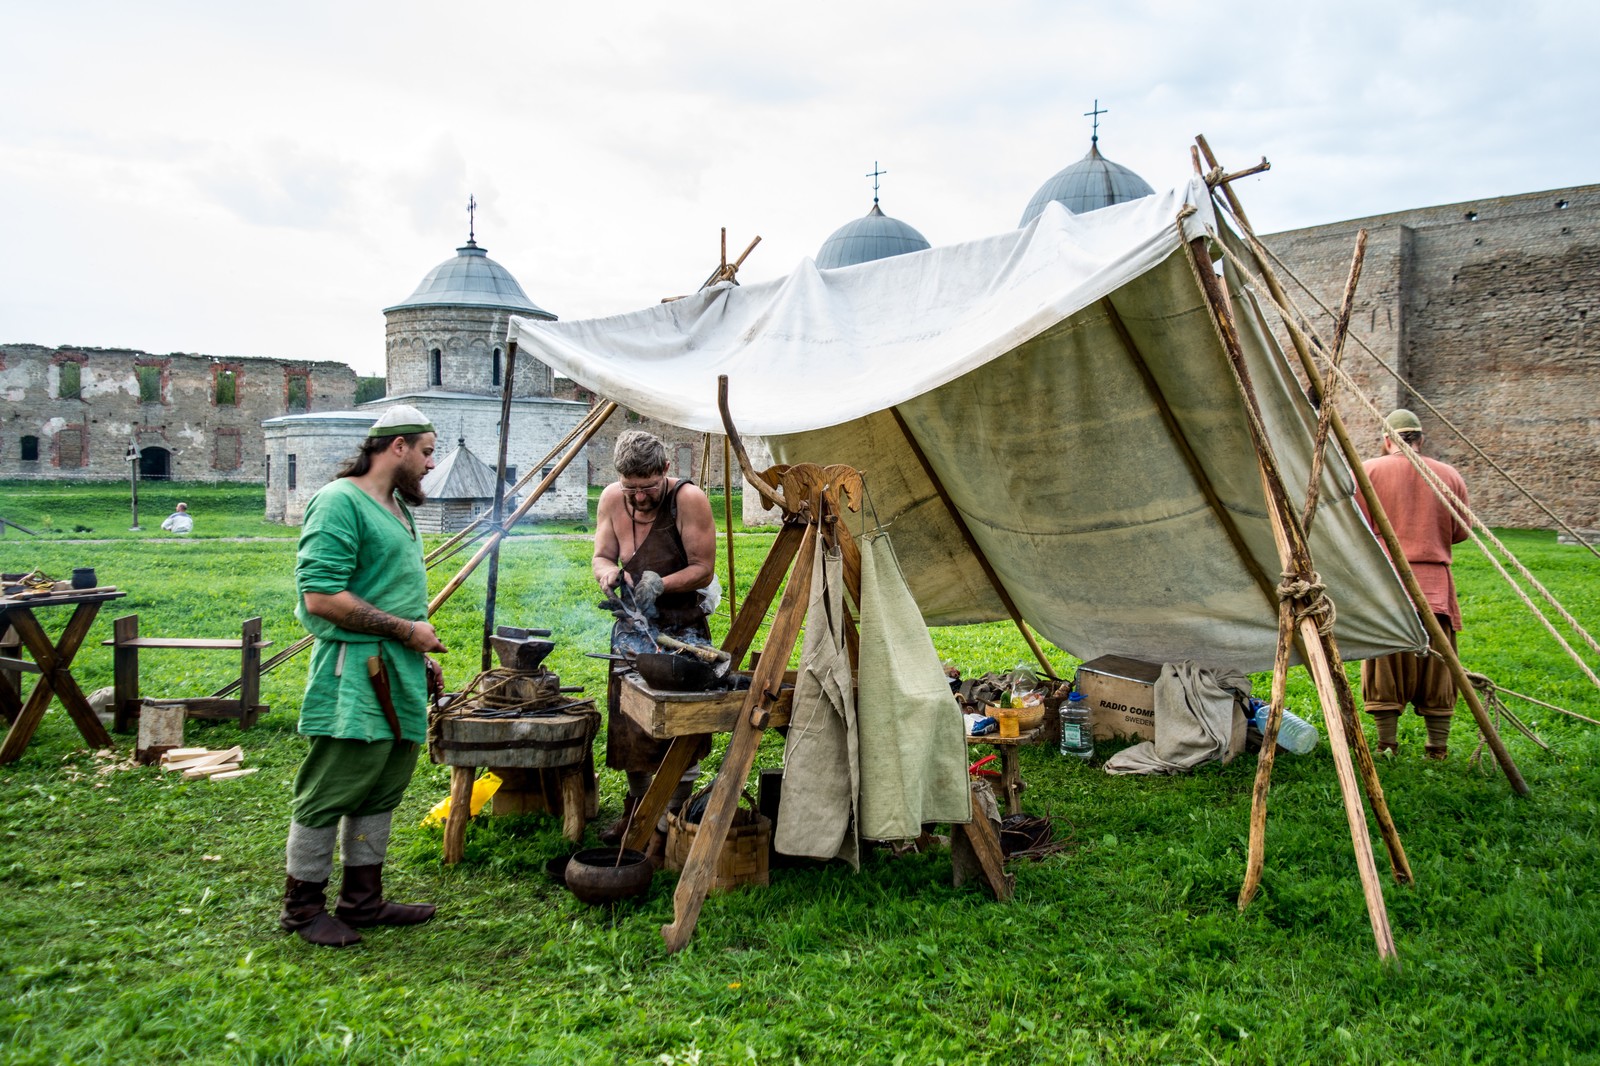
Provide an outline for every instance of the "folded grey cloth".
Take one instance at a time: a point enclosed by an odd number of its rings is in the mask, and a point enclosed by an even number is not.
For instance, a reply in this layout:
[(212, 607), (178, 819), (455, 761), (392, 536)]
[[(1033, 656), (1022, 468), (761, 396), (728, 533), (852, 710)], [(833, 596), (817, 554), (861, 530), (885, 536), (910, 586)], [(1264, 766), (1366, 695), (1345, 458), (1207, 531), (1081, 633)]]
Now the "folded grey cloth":
[(1109, 774), (1169, 774), (1183, 772), (1211, 760), (1229, 761), (1243, 748), (1247, 725), (1235, 697), (1249, 698), (1250, 688), (1249, 677), (1233, 669), (1210, 671), (1189, 660), (1174, 664), (1164, 664), (1154, 687), (1155, 740), (1143, 742), (1117, 753), (1104, 764)]

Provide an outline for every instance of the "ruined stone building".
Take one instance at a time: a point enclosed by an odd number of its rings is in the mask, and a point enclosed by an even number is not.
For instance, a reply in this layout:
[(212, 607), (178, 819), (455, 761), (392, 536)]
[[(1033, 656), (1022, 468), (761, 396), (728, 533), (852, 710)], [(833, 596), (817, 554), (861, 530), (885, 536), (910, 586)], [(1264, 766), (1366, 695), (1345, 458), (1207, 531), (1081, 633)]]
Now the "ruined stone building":
[(0, 478), (127, 479), (132, 448), (144, 478), (260, 482), (266, 474), (261, 421), (279, 415), (351, 406), (358, 378), (346, 364), (182, 354), (157, 355), (136, 350), (64, 347), (51, 349), (29, 344), (0, 345)]

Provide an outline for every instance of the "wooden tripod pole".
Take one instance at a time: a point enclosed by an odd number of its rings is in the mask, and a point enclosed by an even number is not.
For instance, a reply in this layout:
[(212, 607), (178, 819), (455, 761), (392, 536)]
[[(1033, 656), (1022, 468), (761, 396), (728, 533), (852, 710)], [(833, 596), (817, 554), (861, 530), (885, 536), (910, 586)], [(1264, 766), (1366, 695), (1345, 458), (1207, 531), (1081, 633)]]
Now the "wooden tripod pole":
[[(1430, 639), (1430, 646), (1447, 662), (1459, 693), (1466, 702), (1480, 731), (1515, 793), (1526, 796), (1530, 791), (1470, 681), (1466, 670), (1433, 613), (1418, 583), (1385, 511), (1366, 473), (1364, 464), (1338, 413), (1335, 409), (1330, 417), (1330, 425), (1357, 483), (1392, 562), (1416, 608)], [(1242, 207), (1230, 186), (1225, 184), (1221, 187), (1234, 215), (1249, 237), (1252, 255), (1271, 295), (1280, 308), (1288, 308), (1287, 297), (1265, 258), (1256, 249), (1258, 244)], [(1292, 344), (1310, 381), (1314, 401), (1320, 402), (1319, 376), (1313, 357), (1298, 334), (1290, 329)], [(1202, 135), (1195, 139), (1211, 166), (1218, 165)]]
[[(1218, 336), (1240, 386), (1250, 432), (1256, 450), (1268, 515), (1284, 573), (1308, 582), (1313, 574), (1309, 552), (1298, 526), (1271, 445), (1265, 437), (1242, 348), (1222, 284), (1214, 273), (1204, 238), (1196, 238), (1189, 246), (1195, 273)], [(1375, 864), (1365, 814), (1349, 748), (1337, 685), (1349, 685), (1342, 668), (1330, 663), (1324, 636), (1311, 616), (1302, 614), (1297, 623), (1310, 671), (1319, 695), (1351, 836), (1362, 889), (1380, 958), (1398, 959)]]
[[(529, 496), (506, 519), (506, 526), (513, 525), (525, 515), (574, 459), (578, 457), (591, 439), (618, 406), (612, 401), (606, 401), (603, 415), (595, 419), (558, 461), (549, 474), (545, 475)], [(492, 530), (487, 541), (429, 603), (430, 616), (453, 594), (498, 544), (505, 534), (505, 526)]]

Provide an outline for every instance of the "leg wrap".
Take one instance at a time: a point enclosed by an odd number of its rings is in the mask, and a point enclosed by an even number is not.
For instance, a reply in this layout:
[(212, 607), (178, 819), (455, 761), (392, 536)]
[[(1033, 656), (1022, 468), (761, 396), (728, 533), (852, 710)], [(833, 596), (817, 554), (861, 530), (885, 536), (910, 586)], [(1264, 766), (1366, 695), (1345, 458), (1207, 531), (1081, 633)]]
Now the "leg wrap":
[(346, 867), (378, 865), (384, 863), (391, 831), (392, 816), (391, 812), (360, 816), (345, 816), (340, 823), (340, 849), (342, 861)]
[(291, 821), (286, 850), (286, 870), (288, 875), (300, 881), (318, 883), (325, 882), (331, 877), (333, 852), (338, 830), (335, 826), (312, 828)]
[(1379, 750), (1395, 750), (1397, 746), (1397, 734), (1400, 711), (1375, 711), (1371, 713), (1376, 725)]
[(1423, 716), (1427, 729), (1427, 747), (1442, 751), (1447, 748), (1452, 717), (1451, 715), (1434, 715)]

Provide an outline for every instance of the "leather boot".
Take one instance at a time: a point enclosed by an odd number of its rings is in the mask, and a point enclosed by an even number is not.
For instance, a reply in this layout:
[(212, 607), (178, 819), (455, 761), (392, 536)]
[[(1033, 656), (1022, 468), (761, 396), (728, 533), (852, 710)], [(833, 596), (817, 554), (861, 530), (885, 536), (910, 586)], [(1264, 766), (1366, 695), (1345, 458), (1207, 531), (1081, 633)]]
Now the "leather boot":
[(1424, 746), (1424, 755), (1426, 759), (1438, 761), (1443, 761), (1447, 759), (1448, 755), (1448, 747), (1429, 744)]
[(647, 859), (656, 871), (662, 869), (666, 860), (667, 833), (657, 828), (646, 845), (644, 853)]
[(431, 904), (403, 904), (386, 901), (383, 896), (381, 864), (364, 866), (344, 866), (342, 887), (335, 911), (339, 920), (350, 927), (363, 928), (383, 925), (400, 926), (420, 924), (433, 918), (437, 908)]
[(623, 810), (621, 816), (609, 825), (599, 831), (597, 835), (601, 843), (609, 846), (620, 845), (630, 824), (634, 812), (638, 805), (640, 798), (630, 794), (625, 797)]
[(344, 947), (360, 942), (362, 936), (347, 924), (327, 911), (325, 893), (327, 882), (309, 882), (286, 876), (285, 895), (279, 921), (284, 931), (297, 933), (302, 939), (314, 945), (328, 947)]

